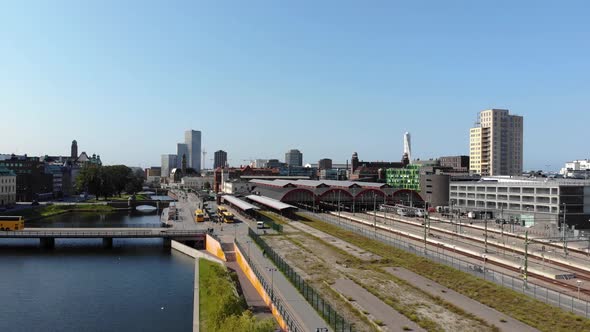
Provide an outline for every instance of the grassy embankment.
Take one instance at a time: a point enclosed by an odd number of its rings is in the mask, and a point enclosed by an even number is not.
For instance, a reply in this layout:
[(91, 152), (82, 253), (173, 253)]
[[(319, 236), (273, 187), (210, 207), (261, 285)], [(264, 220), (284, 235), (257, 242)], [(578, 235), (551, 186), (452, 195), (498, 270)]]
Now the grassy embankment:
[(17, 215), (25, 217), (25, 222), (30, 221), (37, 220), (61, 214), (72, 212), (98, 212), (102, 213), (115, 211), (115, 209), (109, 206), (105, 205), (81, 204), (76, 204), (72, 205), (60, 205), (34, 206), (29, 209), (26, 209), (15, 212), (10, 211), (1, 213), (0, 215)]
[(312, 227), (350, 243), (380, 256), (384, 259), (382, 265), (393, 266), (399, 266), (419, 274), (453, 290), (523, 322), (542, 331), (590, 331), (590, 320), (573, 314), (531, 298), (523, 294), (508, 289), (447, 266), (439, 264), (422, 257), (404, 251), (375, 240), (369, 239), (361, 235), (315, 219), (309, 218), (299, 214), (302, 219), (307, 220), (306, 224)]
[(261, 320), (255, 318), (250, 311), (246, 310), (246, 303), (243, 297), (239, 296), (230, 272), (223, 267), (215, 263), (202, 259), (199, 260), (200, 300), (200, 323), (201, 331), (210, 332), (224, 331), (241, 332), (270, 332), (275, 331), (277, 325), (273, 319)]

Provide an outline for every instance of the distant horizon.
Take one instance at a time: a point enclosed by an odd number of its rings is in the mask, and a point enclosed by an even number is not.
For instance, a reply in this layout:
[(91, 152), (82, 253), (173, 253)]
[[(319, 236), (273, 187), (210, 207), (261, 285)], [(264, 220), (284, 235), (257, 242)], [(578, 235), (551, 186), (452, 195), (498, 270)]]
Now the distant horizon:
[(380, 2), (369, 5), (328, 1), (319, 3), (306, 0), (287, 4), (270, 2), (147, 4), (107, 0), (100, 2), (33, 1), (25, 3), (9, 2), (0, 11), (2, 47), (0, 58), (0, 118), (4, 125), (0, 135), (0, 153), (69, 155), (69, 143), (76, 138), (80, 151), (99, 154), (104, 163), (144, 167), (160, 165), (161, 154), (174, 154), (186, 128), (200, 130), (209, 168), (214, 150), (227, 150), (230, 165), (237, 166), (257, 158), (284, 159), (285, 152), (294, 147), (302, 151), (305, 163), (314, 163), (324, 157), (343, 164), (356, 150), (363, 161), (401, 161), (404, 132), (412, 134), (412, 156), (423, 160), (447, 155), (469, 155), (469, 131), (480, 111), (492, 108), (506, 109), (524, 117), (524, 170), (559, 170), (567, 161), (590, 158), (590, 151), (583, 137), (590, 119), (590, 79), (590, 42), (589, 2), (573, 0), (565, 4), (524, 0), (517, 3), (460, 1), (419, 3)]

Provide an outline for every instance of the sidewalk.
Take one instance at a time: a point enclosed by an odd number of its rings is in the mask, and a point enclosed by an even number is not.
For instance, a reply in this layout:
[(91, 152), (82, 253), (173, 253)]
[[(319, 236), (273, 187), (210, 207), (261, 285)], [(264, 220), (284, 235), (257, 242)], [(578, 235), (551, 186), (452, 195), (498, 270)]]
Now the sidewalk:
[[(384, 268), (387, 272), (403, 280), (429, 294), (433, 296), (437, 296), (444, 300), (469, 313), (484, 320), (490, 324), (497, 326), (502, 331), (537, 332), (539, 331), (517, 320), (483, 304), (467, 297), (437, 283), (408, 270), (399, 268)], [(503, 319), (507, 323), (502, 323)]]
[[(252, 240), (247, 237), (239, 236), (240, 243), (244, 244), (245, 250), (249, 251), (250, 258), (264, 278), (269, 284), (273, 284), (274, 296), (280, 297), (289, 309), (293, 316), (305, 329), (305, 331), (315, 331), (319, 328), (329, 328), (329, 331), (333, 331), (328, 325), (305, 299), (268, 258), (264, 257), (262, 251), (253, 241), (248, 246), (247, 242)], [(269, 268), (275, 269), (276, 271), (269, 270)], [(248, 255), (247, 251), (243, 254)]]

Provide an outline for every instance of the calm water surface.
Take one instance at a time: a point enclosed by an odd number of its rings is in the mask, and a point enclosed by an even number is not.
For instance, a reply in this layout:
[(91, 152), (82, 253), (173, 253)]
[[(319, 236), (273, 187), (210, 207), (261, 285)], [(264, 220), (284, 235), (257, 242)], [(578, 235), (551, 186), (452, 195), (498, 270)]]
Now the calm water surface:
[[(101, 239), (94, 240), (58, 239), (54, 250), (43, 250), (38, 247), (38, 240), (0, 240), (0, 332), (23, 331), (31, 332), (42, 331), (188, 331), (192, 330), (194, 260), (179, 253), (163, 249), (161, 239), (114, 239), (114, 249), (103, 249)], [(158, 215), (116, 214), (104, 216), (88, 215), (78, 216), (71, 214), (44, 220), (44, 225), (50, 227), (80, 227), (80, 223), (97, 227), (106, 226), (111, 227), (117, 223), (130, 225), (143, 224), (158, 224)]]

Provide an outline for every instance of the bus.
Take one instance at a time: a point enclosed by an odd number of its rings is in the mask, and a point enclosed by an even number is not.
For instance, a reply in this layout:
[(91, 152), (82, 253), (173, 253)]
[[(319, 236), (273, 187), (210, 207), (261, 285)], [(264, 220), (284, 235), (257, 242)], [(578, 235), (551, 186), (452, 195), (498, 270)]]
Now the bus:
[(24, 218), (21, 216), (0, 216), (0, 231), (14, 231), (23, 230), (24, 228)]
[(220, 214), (220, 217), (224, 223), (233, 223), (234, 221), (234, 215), (226, 210)]
[(222, 215), (221, 214), (228, 211), (226, 207), (220, 206), (219, 207), (218, 205), (217, 210), (218, 215)]
[(195, 217), (194, 215), (195, 221), (196, 222), (203, 222), (205, 221), (204, 214), (203, 210), (199, 209), (198, 208), (195, 212)]

